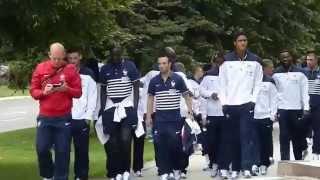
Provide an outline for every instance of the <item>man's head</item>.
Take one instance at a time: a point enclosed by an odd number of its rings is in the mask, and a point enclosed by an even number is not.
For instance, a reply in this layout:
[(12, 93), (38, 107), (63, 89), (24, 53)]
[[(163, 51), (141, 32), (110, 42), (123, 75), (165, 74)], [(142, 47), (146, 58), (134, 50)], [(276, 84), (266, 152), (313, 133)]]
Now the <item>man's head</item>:
[(313, 69), (317, 67), (318, 65), (318, 60), (317, 56), (314, 51), (309, 51), (311, 52), (307, 52), (306, 60), (307, 64), (307, 66), (311, 69)]
[(237, 52), (238, 51), (243, 52), (247, 50), (247, 48), (248, 42), (246, 34), (243, 32), (239, 32), (235, 34), (234, 37), (234, 46)]
[(199, 65), (198, 65), (194, 67), (193, 70), (193, 76), (194, 78), (199, 80), (200, 79), (203, 77), (204, 73), (203, 68)]
[(223, 64), (224, 60), (224, 52), (222, 51), (218, 53), (212, 57), (211, 62), (212, 66), (221, 66), (219, 65)]
[(164, 56), (162, 56), (158, 58), (158, 63), (160, 72), (163, 73), (167, 73), (171, 70), (171, 66), (172, 64), (168, 57)]
[(66, 55), (64, 46), (60, 43), (54, 43), (50, 45), (50, 50), (48, 54), (50, 59), (52, 62), (54, 67), (58, 68), (66, 64), (65, 57)]
[(290, 67), (293, 63), (293, 58), (290, 52), (288, 51), (290, 50), (285, 50), (287, 49), (280, 51), (280, 55), (279, 56), (281, 64), (286, 67)]
[(180, 62), (176, 62), (175, 65), (175, 69), (177, 72), (181, 72), (185, 73), (186, 71), (184, 64)]
[(113, 47), (110, 52), (112, 62), (117, 63), (121, 61), (122, 57), (123, 50), (122, 49), (120, 46), (116, 46), (118, 47)]
[(165, 50), (165, 54), (169, 59), (172, 63), (175, 63), (177, 58), (175, 50), (171, 47), (165, 47), (164, 52)]
[(69, 49), (67, 52), (67, 58), (69, 63), (71, 64), (75, 64), (76, 66), (80, 66), (81, 61), (82, 57), (81, 52), (79, 50), (73, 49)]
[(268, 59), (263, 59), (262, 62), (263, 66), (264, 74), (266, 74), (270, 76), (273, 74), (274, 65), (272, 60)]

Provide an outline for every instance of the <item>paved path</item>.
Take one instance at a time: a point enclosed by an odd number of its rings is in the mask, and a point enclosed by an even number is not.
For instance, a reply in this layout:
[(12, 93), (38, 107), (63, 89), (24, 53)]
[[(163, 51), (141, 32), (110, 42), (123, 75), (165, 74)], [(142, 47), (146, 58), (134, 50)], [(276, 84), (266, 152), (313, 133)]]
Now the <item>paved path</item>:
[(38, 111), (38, 104), (36, 101), (29, 97), (24, 97), (20, 98), (16, 98), (18, 99), (12, 98), (0, 99), (0, 132), (5, 132), (15, 130), (32, 127), (35, 127), (36, 123), (36, 118)]
[[(201, 170), (204, 166), (205, 162), (203, 155), (202, 157), (198, 152), (191, 157), (190, 162), (190, 166), (188, 170), (188, 180), (211, 180), (209, 179), (217, 180), (222, 179), (218, 177), (214, 178), (211, 178), (209, 172), (205, 172)], [(301, 178), (303, 177), (296, 178), (282, 177), (277, 177), (277, 162), (280, 158), (279, 147), (279, 142), (278, 138), (279, 134), (279, 129), (278, 124), (274, 124), (274, 152), (276, 163), (272, 166), (270, 168), (267, 176), (254, 177), (253, 180), (279, 180), (281, 179), (296, 180), (313, 179), (311, 178)], [(156, 176), (156, 169), (155, 164), (154, 162), (150, 162), (146, 164), (146, 168), (143, 171), (144, 178), (137, 178), (135, 177), (131, 179), (135, 180), (159, 180), (159, 177)], [(311, 158), (310, 154), (306, 159), (308, 159), (307, 160)], [(291, 158), (293, 158), (293, 154), (291, 151)], [(96, 180), (104, 180), (102, 179), (93, 179)]]

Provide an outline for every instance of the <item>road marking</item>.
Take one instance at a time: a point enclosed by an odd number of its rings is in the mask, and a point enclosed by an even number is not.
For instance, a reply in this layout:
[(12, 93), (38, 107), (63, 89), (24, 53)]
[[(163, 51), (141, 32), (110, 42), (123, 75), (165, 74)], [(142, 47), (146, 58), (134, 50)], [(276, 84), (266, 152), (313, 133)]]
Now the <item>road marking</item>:
[[(0, 119), (0, 122), (10, 122), (24, 120), (24, 119), (24, 117), (19, 117), (15, 118), (5, 119)], [(25, 121), (29, 121), (27, 120), (25, 120)]]
[(12, 96), (10, 97), (4, 97), (0, 98), (0, 101), (10, 100), (14, 100), (23, 99), (31, 98), (31, 96)]
[(23, 112), (19, 111), (21, 112), (11, 112), (5, 113), (1, 113), (2, 116), (6, 116), (17, 115), (22, 114), (26, 114), (29, 112)]

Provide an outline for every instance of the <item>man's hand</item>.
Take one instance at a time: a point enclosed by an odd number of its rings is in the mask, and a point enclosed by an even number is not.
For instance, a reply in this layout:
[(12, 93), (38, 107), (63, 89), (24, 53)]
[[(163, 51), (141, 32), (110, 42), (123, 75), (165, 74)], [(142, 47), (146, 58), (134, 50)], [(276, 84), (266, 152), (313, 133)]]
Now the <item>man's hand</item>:
[(226, 115), (227, 113), (227, 107), (228, 106), (224, 105), (222, 107), (223, 114)]
[(216, 101), (219, 100), (217, 93), (212, 93), (211, 98)]
[(251, 102), (247, 105), (249, 105), (249, 109), (252, 110), (256, 109), (255, 108), (255, 103), (253, 102)]
[(47, 84), (44, 89), (43, 92), (44, 95), (47, 95), (52, 93), (53, 91), (53, 85), (51, 84)]
[(192, 120), (194, 120), (193, 112), (191, 111), (189, 111), (187, 115), (187, 119), (188, 118)]
[(309, 118), (310, 114), (310, 111), (306, 110), (304, 110), (303, 113), (303, 118)]
[(206, 126), (208, 122), (207, 123), (207, 119), (203, 118), (201, 122), (202, 126), (205, 127)]
[(148, 127), (152, 127), (152, 120), (151, 113), (149, 116), (147, 113), (146, 118), (146, 126)]

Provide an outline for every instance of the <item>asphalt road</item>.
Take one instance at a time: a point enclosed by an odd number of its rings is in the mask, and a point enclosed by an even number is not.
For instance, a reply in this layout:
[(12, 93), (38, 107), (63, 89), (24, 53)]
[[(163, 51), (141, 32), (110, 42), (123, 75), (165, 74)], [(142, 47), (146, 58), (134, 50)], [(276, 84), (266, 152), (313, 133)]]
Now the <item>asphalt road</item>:
[(0, 100), (0, 132), (4, 132), (21, 129), (33, 127), (35, 127), (36, 123), (36, 118), (38, 111), (38, 102), (34, 100), (31, 98), (27, 97), (27, 98), (18, 99), (14, 99)]

